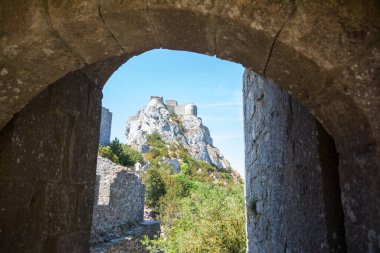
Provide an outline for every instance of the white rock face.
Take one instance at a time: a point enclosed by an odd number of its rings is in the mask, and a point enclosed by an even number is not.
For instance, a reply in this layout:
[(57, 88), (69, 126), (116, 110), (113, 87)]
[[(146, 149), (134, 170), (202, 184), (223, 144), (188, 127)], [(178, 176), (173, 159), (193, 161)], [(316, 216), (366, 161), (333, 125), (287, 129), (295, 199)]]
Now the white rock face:
[(156, 131), (166, 143), (172, 143), (181, 144), (186, 147), (191, 155), (197, 159), (215, 165), (219, 168), (226, 168), (230, 166), (229, 162), (223, 158), (218, 149), (214, 147), (210, 133), (208, 128), (202, 124), (202, 119), (193, 115), (178, 115), (177, 118), (180, 122), (177, 122), (172, 118), (168, 109), (164, 103), (157, 100), (151, 100), (148, 105), (141, 110), (134, 116), (128, 119), (126, 129), (126, 143), (144, 153), (148, 151), (149, 149), (146, 144), (147, 139), (146, 135)]

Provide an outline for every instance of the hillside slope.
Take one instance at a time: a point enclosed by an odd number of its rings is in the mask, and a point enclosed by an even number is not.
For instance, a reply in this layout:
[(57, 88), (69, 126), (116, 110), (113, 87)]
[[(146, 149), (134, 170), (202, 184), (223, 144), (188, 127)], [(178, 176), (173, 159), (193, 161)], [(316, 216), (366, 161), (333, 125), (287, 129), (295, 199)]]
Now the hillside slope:
[(161, 137), (164, 142), (184, 146), (195, 159), (203, 161), (215, 166), (220, 169), (226, 169), (230, 167), (229, 163), (220, 153), (219, 149), (213, 146), (213, 141), (208, 128), (202, 124), (201, 118), (191, 114), (177, 114), (169, 109), (167, 105), (160, 100), (155, 99), (151, 99), (147, 106), (146, 106), (135, 115), (129, 118), (126, 128), (126, 143), (136, 149), (143, 153), (147, 153), (150, 149), (147, 143), (149, 134), (156, 133)]

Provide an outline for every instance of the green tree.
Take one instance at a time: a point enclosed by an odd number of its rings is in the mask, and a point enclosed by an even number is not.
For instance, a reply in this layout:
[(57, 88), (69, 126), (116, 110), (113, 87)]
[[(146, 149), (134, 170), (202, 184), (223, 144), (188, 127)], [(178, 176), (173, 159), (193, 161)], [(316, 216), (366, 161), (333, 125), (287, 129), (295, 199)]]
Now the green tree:
[(146, 187), (145, 195), (146, 200), (145, 201), (148, 207), (152, 208), (154, 210), (153, 211), (157, 212), (159, 208), (159, 201), (162, 196), (166, 194), (166, 189), (163, 172), (158, 170), (155, 166), (152, 166), (152, 167), (148, 169), (146, 173), (143, 174), (142, 178), (144, 183)]

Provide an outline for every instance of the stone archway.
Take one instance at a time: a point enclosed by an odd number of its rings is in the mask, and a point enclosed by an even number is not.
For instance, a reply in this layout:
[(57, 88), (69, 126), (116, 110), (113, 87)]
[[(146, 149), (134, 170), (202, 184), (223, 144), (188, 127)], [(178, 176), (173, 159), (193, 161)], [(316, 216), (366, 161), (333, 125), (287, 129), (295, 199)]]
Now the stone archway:
[[(68, 224), (54, 224), (42, 217), (44, 212), (53, 213), (52, 217), (70, 220), (87, 211), (89, 200), (85, 203), (78, 203), (75, 212), (61, 213), (53, 201), (83, 195), (90, 195), (93, 173), (82, 168), (74, 168), (70, 162), (76, 152), (87, 154), (84, 162), (92, 162), (91, 147), (81, 144), (87, 137), (77, 135), (92, 128), (90, 139), (96, 137), (97, 111), (102, 86), (110, 75), (122, 62), (142, 52), (155, 48), (164, 48), (197, 52), (238, 62), (274, 81), (306, 106), (334, 138), (340, 155), (340, 171), (345, 217), (346, 237), (350, 251), (369, 249), (369, 245), (376, 242), (380, 232), (379, 215), (380, 192), (378, 184), (380, 163), (378, 143), (380, 139), (379, 37), (380, 5), (375, 1), (360, 3), (354, 1), (342, 3), (278, 1), (280, 2), (239, 0), (191, 1), (160, 0), (96, 1), (24, 1), (2, 1), (0, 7), (0, 50), (0, 110), (1, 142), (4, 147), (0, 150), (2, 193), (5, 200), (15, 192), (21, 192), (11, 209), (20, 211), (20, 215), (31, 217), (25, 226), (41, 233), (41, 237), (32, 237), (20, 244), (27, 248), (36, 240), (41, 239), (44, 243), (39, 242), (38, 247), (47, 250), (59, 244), (48, 236), (46, 231), (58, 234)], [(60, 159), (53, 162), (45, 157), (27, 153), (34, 149), (38, 141), (49, 145), (38, 144), (48, 153), (54, 150), (60, 154)], [(56, 121), (66, 122), (62, 125), (50, 124), (51, 135), (47, 132), (39, 134), (33, 130)], [(85, 224), (81, 232), (69, 233), (63, 240), (85, 236)], [(6, 231), (16, 238), (18, 230), (7, 227)], [(51, 210), (44, 205), (51, 195)], [(73, 171), (53, 170), (52, 168), (73, 168)], [(21, 198), (23, 191), (35, 194)], [(27, 171), (28, 165), (41, 171)], [(18, 164), (21, 150), (25, 156)], [(21, 210), (27, 207), (31, 208), (27, 214)], [(2, 223), (9, 225), (6, 218)]]

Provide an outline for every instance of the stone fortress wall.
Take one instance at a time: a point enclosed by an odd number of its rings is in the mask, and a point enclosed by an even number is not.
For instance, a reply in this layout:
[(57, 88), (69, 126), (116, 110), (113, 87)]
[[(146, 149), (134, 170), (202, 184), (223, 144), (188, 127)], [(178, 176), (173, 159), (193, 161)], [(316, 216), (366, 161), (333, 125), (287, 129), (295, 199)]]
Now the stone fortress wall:
[[(332, 139), (308, 111), (285, 91), (256, 73), (246, 70), (244, 77), (244, 117), (246, 156), (246, 182), (247, 224), (248, 252), (345, 252), (344, 221), (338, 175), (339, 157)], [(365, 252), (363, 251), (347, 251), (351, 252)]]
[(106, 158), (98, 157), (96, 173), (97, 177), (95, 189), (95, 203), (93, 213), (92, 230), (103, 230), (108, 228), (126, 224), (132, 225), (143, 221), (144, 209), (144, 195), (145, 191), (141, 179), (136, 175), (122, 166), (116, 165)]
[(160, 235), (160, 221), (144, 220), (144, 204), (145, 188), (139, 176), (125, 167), (118, 165), (103, 157), (98, 157), (97, 162), (94, 206), (93, 213), (91, 235), (91, 253), (120, 253), (124, 252), (149, 253), (141, 243), (141, 239), (145, 236), (152, 238)]
[(100, 145), (105, 146), (109, 144), (110, 144), (111, 127), (112, 121), (112, 113), (107, 108), (103, 107), (102, 106), (101, 119), (100, 130), (99, 143)]
[(166, 103), (163, 102), (163, 97), (155, 96), (151, 96), (150, 98), (150, 102), (156, 103), (160, 103), (167, 106), (168, 110), (171, 112), (173, 112), (180, 116), (189, 115), (197, 116), (197, 107), (195, 104), (191, 103), (184, 104), (179, 106), (176, 100), (166, 100)]

